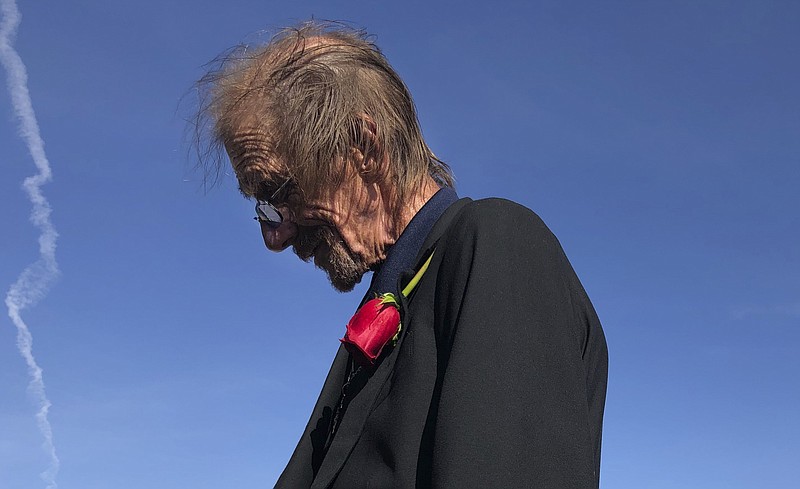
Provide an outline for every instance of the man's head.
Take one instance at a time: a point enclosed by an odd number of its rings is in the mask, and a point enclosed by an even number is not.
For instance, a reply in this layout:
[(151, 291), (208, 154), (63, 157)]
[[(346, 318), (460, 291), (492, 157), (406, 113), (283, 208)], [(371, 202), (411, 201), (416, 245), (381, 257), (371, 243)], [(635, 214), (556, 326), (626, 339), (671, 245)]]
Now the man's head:
[(435, 157), (422, 138), (413, 102), (406, 87), (374, 44), (362, 33), (339, 25), (311, 23), (282, 31), (267, 44), (256, 48), (241, 46), (221, 57), (216, 67), (200, 81), (201, 105), (197, 121), (198, 141), (208, 136), (210, 151), (225, 148), (245, 197), (273, 201), (285, 219), (277, 226), (262, 222), (262, 232), (268, 248), (278, 251), (291, 245), (299, 256), (325, 270), (338, 290), (350, 290), (366, 271), (384, 259), (385, 252), (435, 186), (453, 186), (449, 167)]

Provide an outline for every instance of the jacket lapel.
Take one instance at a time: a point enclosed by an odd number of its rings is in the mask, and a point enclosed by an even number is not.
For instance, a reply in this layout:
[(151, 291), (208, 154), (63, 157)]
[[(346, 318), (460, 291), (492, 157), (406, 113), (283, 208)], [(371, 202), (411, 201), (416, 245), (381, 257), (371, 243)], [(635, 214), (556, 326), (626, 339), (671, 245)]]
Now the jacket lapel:
[(339, 472), (356, 444), (363, 430), (364, 425), (369, 414), (373, 409), (376, 398), (392, 372), (398, 351), (405, 335), (401, 334), (396, 346), (378, 367), (361, 391), (353, 397), (349, 404), (318, 473), (310, 489), (320, 489), (327, 488)]
[(338, 402), (342, 386), (347, 376), (347, 371), (349, 355), (342, 345), (340, 346), (308, 423), (300, 440), (286, 467), (276, 484), (275, 488), (287, 488), (310, 487), (322, 463), (321, 459), (324, 455), (324, 446), (327, 440), (328, 431), (334, 410)]
[(439, 240), (449, 228), (453, 220), (460, 214), (460, 210), (467, 204), (473, 201), (471, 198), (461, 198), (450, 206), (436, 223), (431, 230), (424, 242), (416, 258), (417, 267), (422, 260), (427, 258), (428, 255), (433, 249)]

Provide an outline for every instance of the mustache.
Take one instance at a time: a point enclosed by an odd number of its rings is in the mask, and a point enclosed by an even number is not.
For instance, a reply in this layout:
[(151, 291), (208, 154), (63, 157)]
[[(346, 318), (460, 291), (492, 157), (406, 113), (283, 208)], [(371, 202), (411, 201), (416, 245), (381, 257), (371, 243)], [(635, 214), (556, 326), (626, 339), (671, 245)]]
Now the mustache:
[(333, 231), (329, 228), (325, 226), (305, 227), (298, 227), (298, 228), (298, 233), (293, 245), (293, 251), (302, 261), (307, 262), (313, 257), (315, 251), (321, 243), (325, 243), (330, 249), (338, 240)]

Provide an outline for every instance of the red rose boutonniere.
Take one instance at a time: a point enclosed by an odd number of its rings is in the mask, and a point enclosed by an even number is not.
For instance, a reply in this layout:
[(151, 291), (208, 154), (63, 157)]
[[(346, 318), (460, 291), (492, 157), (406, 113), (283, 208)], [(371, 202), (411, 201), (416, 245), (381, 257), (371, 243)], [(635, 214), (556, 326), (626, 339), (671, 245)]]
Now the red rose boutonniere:
[(389, 292), (367, 301), (356, 313), (347, 324), (345, 336), (340, 340), (360, 364), (373, 365), (387, 343), (391, 340), (396, 340), (400, 331), (400, 317), (399, 308), (396, 297)]
[[(399, 303), (396, 296), (391, 293), (383, 293), (366, 302), (355, 314), (347, 324), (345, 336), (340, 340), (360, 365), (373, 366), (388, 343), (396, 344), (402, 327), (400, 319)], [(402, 291), (403, 296), (407, 297), (415, 287), (427, 269), (433, 256), (433, 252), (408, 284)]]

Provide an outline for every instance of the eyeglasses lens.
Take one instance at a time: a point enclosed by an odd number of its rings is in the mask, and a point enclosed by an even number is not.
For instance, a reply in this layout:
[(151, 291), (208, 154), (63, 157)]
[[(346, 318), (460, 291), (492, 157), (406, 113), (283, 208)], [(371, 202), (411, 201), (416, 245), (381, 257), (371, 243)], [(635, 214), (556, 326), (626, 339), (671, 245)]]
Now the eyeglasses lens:
[(277, 227), (282, 221), (282, 217), (278, 210), (268, 202), (262, 201), (258, 201), (255, 207), (256, 215), (257, 215), (256, 219), (269, 225)]

